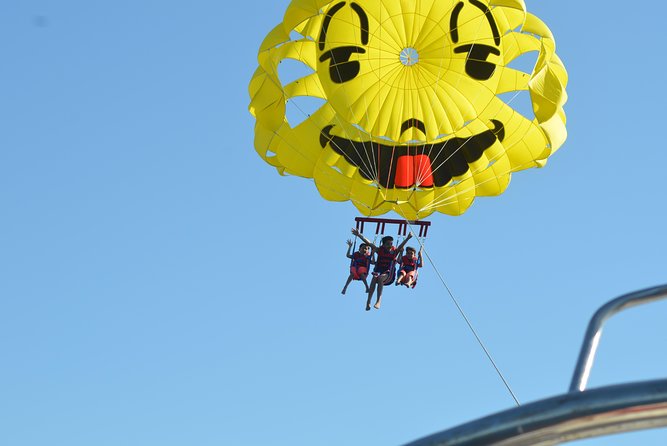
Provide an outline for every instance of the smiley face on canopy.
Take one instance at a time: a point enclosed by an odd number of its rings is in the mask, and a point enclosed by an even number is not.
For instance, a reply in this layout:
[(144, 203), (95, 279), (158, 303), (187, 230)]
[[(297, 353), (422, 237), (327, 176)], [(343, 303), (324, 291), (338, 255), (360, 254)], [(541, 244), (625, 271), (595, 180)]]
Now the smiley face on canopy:
[[(364, 215), (378, 215), (393, 210), (410, 219), (422, 218), (436, 211), (454, 215), (462, 214), (477, 196), (499, 195), (506, 189), (512, 173), (531, 167), (541, 167), (565, 140), (566, 71), (555, 53), (554, 39), (545, 24), (527, 12), (522, 0), (417, 0), (409, 3), (396, 0), (317, 1), (293, 0), (280, 24), (267, 37), (259, 50), (259, 66), (250, 84), (250, 112), (256, 117), (255, 146), (258, 153), (281, 173), (313, 178), (321, 195), (328, 200), (340, 201), (351, 200)], [(322, 106), (299, 123), (292, 126), (286, 117), (286, 103), (303, 96), (322, 99)], [(284, 85), (278, 75), (278, 64), (285, 59), (294, 59), (309, 67), (310, 73)], [(538, 56), (528, 73), (513, 62), (528, 52)], [(529, 96), (530, 112), (515, 110), (511, 99), (521, 94)]]

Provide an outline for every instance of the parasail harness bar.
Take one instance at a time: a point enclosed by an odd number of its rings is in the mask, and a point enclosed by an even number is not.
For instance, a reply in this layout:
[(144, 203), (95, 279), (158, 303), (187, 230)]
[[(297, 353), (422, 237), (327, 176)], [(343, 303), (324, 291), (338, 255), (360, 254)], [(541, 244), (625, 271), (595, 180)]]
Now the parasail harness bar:
[(365, 223), (376, 223), (375, 234), (379, 234), (384, 235), (386, 227), (386, 224), (398, 225), (398, 236), (407, 236), (408, 227), (419, 227), (419, 232), (418, 237), (423, 238), (427, 237), (429, 226), (430, 228), (431, 223), (427, 221), (414, 221), (398, 219), (389, 219), (369, 217), (355, 217), (356, 229), (362, 233), (364, 232)]

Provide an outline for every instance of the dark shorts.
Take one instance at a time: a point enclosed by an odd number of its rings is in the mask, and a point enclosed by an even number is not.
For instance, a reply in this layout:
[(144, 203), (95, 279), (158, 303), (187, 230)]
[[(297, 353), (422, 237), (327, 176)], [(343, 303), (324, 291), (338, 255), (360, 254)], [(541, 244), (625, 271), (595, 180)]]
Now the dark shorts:
[(377, 278), (384, 275), (386, 276), (382, 282), (384, 286), (392, 283), (395, 276), (395, 274), (393, 277), (390, 270), (386, 270), (382, 272), (378, 271), (373, 271), (373, 276)]

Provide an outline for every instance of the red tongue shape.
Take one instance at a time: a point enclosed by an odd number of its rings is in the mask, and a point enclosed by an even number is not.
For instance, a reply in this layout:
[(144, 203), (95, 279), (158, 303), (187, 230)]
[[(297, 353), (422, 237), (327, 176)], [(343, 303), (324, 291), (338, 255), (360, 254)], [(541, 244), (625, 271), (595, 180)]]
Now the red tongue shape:
[(430, 159), (427, 155), (422, 154), (413, 156), (409, 155), (400, 156), (397, 161), (396, 168), (395, 187), (408, 188), (414, 186), (417, 180), (421, 180), (418, 186), (427, 187), (433, 187), (432, 167)]

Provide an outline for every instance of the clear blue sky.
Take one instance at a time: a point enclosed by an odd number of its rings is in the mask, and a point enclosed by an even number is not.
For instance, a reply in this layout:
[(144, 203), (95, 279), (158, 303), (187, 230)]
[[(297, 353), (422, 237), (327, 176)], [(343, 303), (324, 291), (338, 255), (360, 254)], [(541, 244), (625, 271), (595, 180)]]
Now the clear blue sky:
[[(346, 276), (345, 241), (357, 213), (350, 203), (331, 203), (320, 199), (311, 180), (279, 176), (255, 154), (247, 85), (256, 65), (256, 50), (267, 32), (279, 22), (289, 1), (0, 0), (0, 444), (9, 446), (282, 445), (396, 445), (513, 406), (513, 402), (428, 264), (415, 291), (388, 289), (382, 311), (365, 312), (358, 282), (344, 297), (339, 294)], [(665, 101), (663, 48), (665, 4), (628, 6), (601, 1), (527, 1), (528, 9), (549, 24), (569, 73), (568, 141), (543, 169), (518, 173), (503, 197), (479, 199), (463, 217), (433, 216), (427, 249), (522, 403), (566, 392), (587, 321), (600, 304), (623, 293), (667, 282)], [(608, 323), (590, 386), (666, 376), (665, 303), (626, 312)], [(666, 431), (642, 433), (642, 444), (664, 445)], [(640, 444), (620, 437), (603, 444)]]

